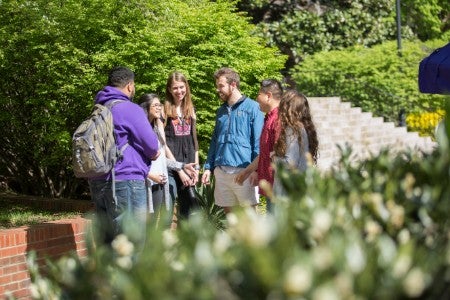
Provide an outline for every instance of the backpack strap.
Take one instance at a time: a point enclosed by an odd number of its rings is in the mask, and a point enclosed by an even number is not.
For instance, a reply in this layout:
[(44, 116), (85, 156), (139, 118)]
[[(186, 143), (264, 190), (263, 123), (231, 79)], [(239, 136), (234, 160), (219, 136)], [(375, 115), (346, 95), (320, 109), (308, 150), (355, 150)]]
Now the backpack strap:
[[(112, 191), (114, 203), (117, 205), (117, 200), (115, 186), (115, 165), (114, 165), (111, 172), (112, 180)], [(125, 100), (121, 100), (117, 99), (116, 100), (112, 100), (108, 101), (105, 105), (107, 107), (111, 110), (113, 106), (122, 102), (125, 102)], [(122, 158), (125, 150), (129, 145), (128, 141), (119, 149), (118, 150), (118, 158)], [(114, 134), (115, 136), (115, 131)]]
[[(109, 101), (105, 103), (105, 106), (109, 108), (111, 111), (111, 108), (117, 104), (124, 102), (126, 101), (124, 100), (114, 99), (116, 100), (109, 100)], [(121, 158), (122, 157), (125, 150), (129, 145), (128, 140), (123, 146), (118, 149), (119, 158)]]

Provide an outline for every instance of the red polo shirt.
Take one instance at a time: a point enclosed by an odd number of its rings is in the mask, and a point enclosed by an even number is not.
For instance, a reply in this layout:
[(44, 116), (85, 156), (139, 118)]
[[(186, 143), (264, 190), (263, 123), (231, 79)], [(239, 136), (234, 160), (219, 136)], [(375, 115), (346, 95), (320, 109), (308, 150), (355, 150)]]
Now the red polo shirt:
[[(258, 166), (258, 181), (263, 179), (267, 180), (272, 187), (274, 180), (274, 171), (271, 165), (270, 153), (273, 152), (274, 144), (279, 135), (278, 118), (278, 106), (266, 114), (264, 121), (264, 124), (260, 138), (260, 148)], [(260, 188), (259, 193), (266, 196), (265, 192)]]

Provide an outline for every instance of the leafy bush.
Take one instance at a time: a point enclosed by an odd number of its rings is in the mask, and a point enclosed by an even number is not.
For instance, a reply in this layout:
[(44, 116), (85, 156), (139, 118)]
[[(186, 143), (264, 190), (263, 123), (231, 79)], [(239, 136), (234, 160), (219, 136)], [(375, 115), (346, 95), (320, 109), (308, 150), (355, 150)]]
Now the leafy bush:
[(418, 85), (418, 69), (420, 61), (428, 55), (435, 49), (444, 46), (448, 41), (438, 40), (424, 43), (418, 41), (404, 42), (399, 56), (395, 42), (388, 42), (371, 48), (355, 47), (339, 51), (322, 52), (306, 58), (303, 62), (296, 66), (292, 74), (293, 79), (297, 82), (299, 89), (308, 96), (330, 96), (335, 95), (377, 116), (381, 116), (390, 121), (397, 121), (401, 109), (405, 109), (407, 114), (436, 110), (442, 108), (448, 96), (425, 94), (419, 92)]
[(209, 185), (201, 184), (197, 186), (196, 191), (197, 198), (199, 201), (200, 207), (211, 224), (218, 229), (223, 229), (225, 225), (224, 224), (225, 215), (223, 209), (215, 205), (214, 193), (215, 185), (215, 179), (213, 176)]
[(418, 38), (423, 41), (438, 38), (445, 40), (444, 34), (449, 34), (450, 22), (448, 15), (450, 5), (447, 0), (360, 0), (344, 1), (338, 0), (316, 1), (288, 0), (238, 0), (238, 9), (247, 12), (258, 29), (255, 33), (264, 37), (270, 45), (277, 45), (283, 53), (289, 55), (289, 60), (286, 66), (288, 70), (294, 65), (300, 62), (308, 55), (327, 50), (340, 50), (353, 45), (371, 46), (395, 39), (397, 34), (396, 21), (396, 3), (401, 4), (401, 31), (402, 39)]
[(283, 67), (285, 59), (276, 48), (265, 47), (263, 40), (250, 35), (254, 28), (245, 17), (236, 13), (232, 2), (199, 0), (149, 1), (134, 0), (50, 1), (45, 0), (27, 1), (1, 0), (0, 13), (4, 17), (0, 21), (0, 126), (3, 130), (0, 136), (0, 175), (14, 177), (21, 192), (55, 197), (79, 195), (81, 181), (74, 178), (70, 165), (71, 136), (77, 126), (90, 112), (95, 94), (106, 82), (107, 73), (113, 65), (126, 65), (136, 72), (137, 96), (145, 92), (158, 92), (162, 97), (169, 72), (180, 70), (186, 74), (190, 82), (199, 119), (198, 128), (201, 158), (205, 157), (214, 122), (214, 112), (220, 103), (215, 92), (213, 72), (224, 65), (234, 67), (242, 76), (242, 91), (251, 96), (256, 94), (259, 81), (266, 77), (280, 77), (279, 70)]
[[(299, 11), (297, 1), (291, 1), (290, 10), (283, 12), (279, 20), (268, 22), (264, 20), (257, 25), (257, 33), (266, 38), (270, 44), (277, 44), (286, 54), (290, 54), (293, 63), (298, 63), (308, 55), (323, 51), (341, 49), (355, 45), (371, 46), (395, 38), (395, 10), (392, 10), (392, 0), (386, 0), (376, 1), (359, 0), (355, 1), (336, 1), (319, 6), (310, 5)], [(410, 29), (405, 28), (405, 35), (412, 36)], [(271, 1), (266, 1), (273, 5)]]
[(273, 215), (258, 216), (253, 210), (241, 210), (227, 215), (226, 229), (218, 230), (208, 222), (203, 214), (195, 215), (175, 231), (149, 230), (146, 249), (135, 258), (132, 245), (125, 236), (118, 236), (110, 250), (90, 244), (88, 258), (65, 257), (53, 263), (49, 262), (45, 277), (38, 272), (36, 263), (30, 258), (33, 295), (39, 299), (53, 298), (143, 299), (447, 299), (450, 295), (449, 283), (450, 261), (450, 223), (448, 217), (450, 205), (450, 120), (447, 119), (438, 136), (438, 148), (429, 155), (407, 152), (392, 156), (387, 150), (376, 157), (357, 163), (350, 162), (351, 151), (345, 150), (340, 165), (323, 175), (313, 167), (302, 173), (280, 169), (280, 176), (288, 193), (287, 197), (275, 198), (276, 209)]
[(444, 110), (438, 110), (434, 112), (416, 113), (409, 114), (406, 119), (407, 126), (409, 131), (413, 131), (418, 132), (422, 136), (434, 136), (436, 129), (436, 127), (440, 121), (444, 118)]

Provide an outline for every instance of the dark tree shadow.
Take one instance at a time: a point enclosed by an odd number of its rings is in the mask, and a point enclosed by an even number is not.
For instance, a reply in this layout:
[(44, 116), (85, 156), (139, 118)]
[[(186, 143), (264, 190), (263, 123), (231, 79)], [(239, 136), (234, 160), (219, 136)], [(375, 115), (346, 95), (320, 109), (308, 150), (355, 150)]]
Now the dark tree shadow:
[(40, 272), (46, 273), (46, 264), (47, 260), (56, 260), (62, 256), (76, 253), (77, 247), (73, 226), (77, 226), (65, 221), (56, 221), (58, 222), (45, 223), (36, 225), (32, 225), (27, 229), (26, 240), (26, 252), (28, 257), (30, 252), (34, 252), (36, 261), (39, 267)]

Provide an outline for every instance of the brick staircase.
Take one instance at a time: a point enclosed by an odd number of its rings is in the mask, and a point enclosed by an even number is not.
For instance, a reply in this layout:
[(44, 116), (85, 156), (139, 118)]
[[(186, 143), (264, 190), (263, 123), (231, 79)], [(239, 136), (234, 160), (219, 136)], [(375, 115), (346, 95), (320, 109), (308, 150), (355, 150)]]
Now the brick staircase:
[(426, 152), (430, 152), (436, 146), (430, 137), (420, 137), (417, 132), (408, 132), (405, 127), (398, 127), (392, 122), (384, 122), (382, 117), (374, 117), (370, 112), (364, 112), (358, 107), (351, 107), (351, 103), (347, 102), (341, 102), (340, 97), (310, 97), (308, 98), (313, 119), (317, 130), (319, 141), (319, 154), (318, 167), (322, 170), (327, 170), (335, 165), (340, 157), (340, 151), (337, 145), (344, 146), (349, 145), (353, 151), (352, 157), (354, 160), (363, 159), (377, 154), (381, 149), (388, 148), (393, 152), (407, 149), (420, 150)]

